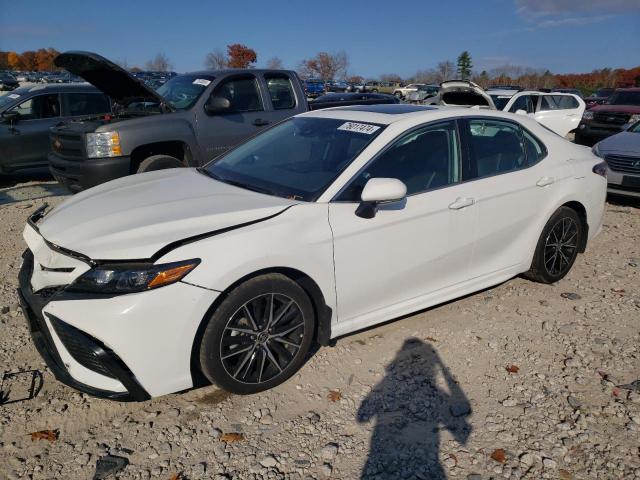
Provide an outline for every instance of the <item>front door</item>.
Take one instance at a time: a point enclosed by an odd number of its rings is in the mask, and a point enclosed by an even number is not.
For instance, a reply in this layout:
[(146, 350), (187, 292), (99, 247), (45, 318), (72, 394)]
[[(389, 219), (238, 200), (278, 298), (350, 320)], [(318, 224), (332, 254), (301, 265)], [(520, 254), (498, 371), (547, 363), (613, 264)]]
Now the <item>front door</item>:
[[(339, 322), (354, 322), (353, 328), (360, 328), (420, 308), (430, 294), (438, 296), (442, 290), (465, 280), (474, 241), (475, 217), (473, 200), (466, 195), (467, 186), (459, 183), (461, 159), (456, 122), (451, 121), (422, 127), (405, 135), (379, 156), (369, 163), (329, 205), (329, 219), (334, 237), (334, 250)], [(380, 206), (374, 218), (361, 218), (355, 214), (362, 189), (369, 178), (399, 178), (407, 187), (407, 197), (402, 201)]]
[(3, 142), (5, 146), (3, 154), (4, 158), (0, 159), (4, 168), (13, 169), (43, 166), (47, 165), (47, 154), (49, 150), (49, 128), (61, 121), (60, 99), (58, 94), (42, 94), (29, 98), (9, 111), (19, 113), (20, 117), (13, 125), (1, 124)]
[(266, 100), (262, 94), (259, 81), (252, 73), (225, 79), (215, 86), (210, 98), (217, 97), (226, 98), (230, 103), (230, 108), (222, 112), (210, 114), (204, 110), (197, 112), (197, 135), (203, 158), (205, 162), (218, 156), (259, 131), (269, 124), (266, 105)]

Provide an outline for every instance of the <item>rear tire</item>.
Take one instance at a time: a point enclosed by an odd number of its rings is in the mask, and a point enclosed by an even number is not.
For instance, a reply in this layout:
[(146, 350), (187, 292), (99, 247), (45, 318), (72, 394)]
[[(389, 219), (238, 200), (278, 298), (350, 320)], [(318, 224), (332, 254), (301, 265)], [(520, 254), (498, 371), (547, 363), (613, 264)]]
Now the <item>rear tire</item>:
[(523, 275), (527, 278), (540, 283), (550, 284), (561, 280), (570, 270), (574, 263), (583, 240), (584, 230), (582, 222), (575, 210), (562, 206), (551, 217), (545, 226), (538, 241), (530, 270)]
[(259, 276), (249, 280), (230, 291), (208, 320), (201, 342), (199, 359), (203, 374), (213, 383), (230, 392), (238, 394), (251, 394), (272, 388), (282, 383), (296, 373), (303, 364), (311, 346), (315, 328), (315, 316), (311, 301), (301, 286), (284, 275), (274, 273)]
[(142, 161), (138, 168), (137, 173), (141, 173), (160, 170), (173, 168), (177, 168), (184, 167), (183, 162), (176, 158), (167, 155), (160, 154), (151, 156)]

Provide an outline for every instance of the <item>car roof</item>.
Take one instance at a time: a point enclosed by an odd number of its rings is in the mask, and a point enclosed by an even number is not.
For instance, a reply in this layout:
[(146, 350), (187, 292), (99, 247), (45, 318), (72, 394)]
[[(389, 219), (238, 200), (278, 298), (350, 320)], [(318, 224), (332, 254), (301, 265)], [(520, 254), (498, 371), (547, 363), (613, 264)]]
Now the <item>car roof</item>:
[(67, 91), (74, 91), (83, 90), (101, 92), (95, 87), (87, 83), (68, 83), (66, 84), (37, 84), (19, 87), (9, 93), (17, 94), (22, 96), (30, 93), (41, 92), (59, 93)]
[[(215, 76), (231, 74), (252, 74), (250, 73), (259, 74), (270, 73), (281, 74), (296, 75), (294, 71), (282, 69), (256, 69), (252, 68), (250, 69), (232, 69), (210, 70), (202, 70), (198, 71), (186, 72), (184, 74), (180, 74), (177, 76), (184, 75), (208, 75)], [(309, 79), (312, 80), (319, 80), (317, 79)]]
[(510, 89), (489, 89), (485, 92), (490, 95), (492, 94), (494, 95), (509, 96), (513, 96), (520, 92), (516, 90)]
[(390, 125), (397, 122), (405, 121), (409, 124), (418, 125), (427, 122), (443, 119), (447, 119), (459, 117), (490, 117), (516, 121), (530, 128), (536, 128), (537, 122), (529, 117), (501, 111), (466, 107), (447, 106), (396, 104), (382, 104), (380, 105), (361, 105), (327, 108), (304, 113), (299, 115), (305, 117), (326, 118), (356, 122), (372, 123), (384, 125)]

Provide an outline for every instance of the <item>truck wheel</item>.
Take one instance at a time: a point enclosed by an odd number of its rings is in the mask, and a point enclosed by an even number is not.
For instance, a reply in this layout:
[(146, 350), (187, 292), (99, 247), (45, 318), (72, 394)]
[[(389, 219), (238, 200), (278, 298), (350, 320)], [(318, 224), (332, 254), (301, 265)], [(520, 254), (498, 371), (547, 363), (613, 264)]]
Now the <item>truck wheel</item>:
[(402, 93), (400, 91), (396, 91), (395, 93), (394, 91), (394, 96), (399, 99), (402, 99)]
[(184, 164), (178, 159), (174, 157), (169, 156), (160, 154), (151, 156), (142, 161), (138, 168), (137, 173), (141, 173), (165, 169), (176, 168), (184, 167)]

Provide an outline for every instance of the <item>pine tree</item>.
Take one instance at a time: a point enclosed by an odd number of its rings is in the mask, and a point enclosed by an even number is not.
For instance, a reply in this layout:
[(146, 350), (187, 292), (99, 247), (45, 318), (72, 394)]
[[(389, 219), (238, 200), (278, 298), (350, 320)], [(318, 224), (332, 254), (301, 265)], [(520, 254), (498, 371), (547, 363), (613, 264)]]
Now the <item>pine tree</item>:
[(468, 80), (471, 75), (471, 70), (473, 66), (470, 53), (467, 51), (463, 51), (459, 56), (457, 60), (457, 65), (458, 77), (463, 80)]

